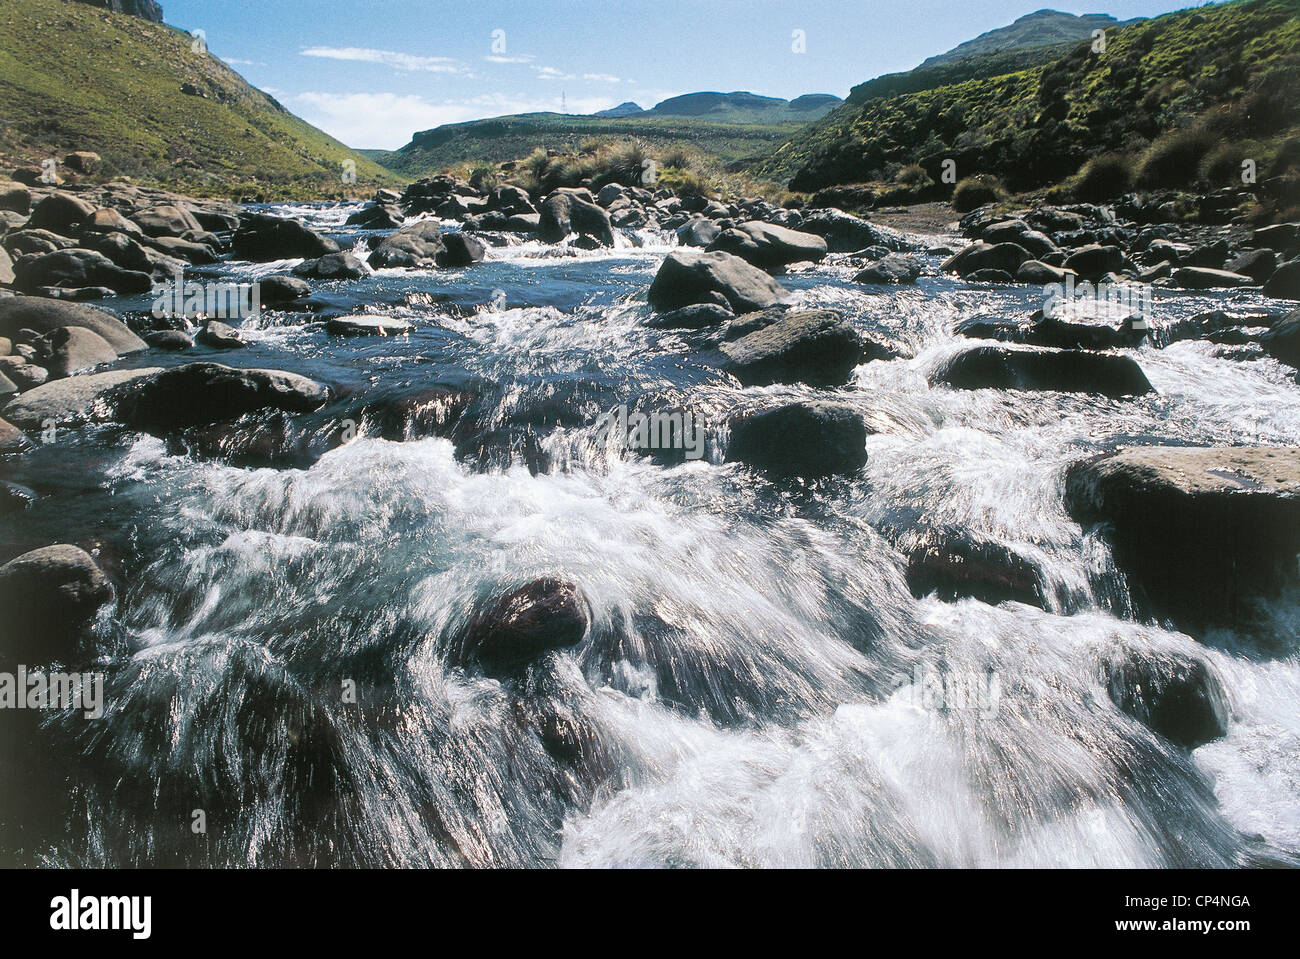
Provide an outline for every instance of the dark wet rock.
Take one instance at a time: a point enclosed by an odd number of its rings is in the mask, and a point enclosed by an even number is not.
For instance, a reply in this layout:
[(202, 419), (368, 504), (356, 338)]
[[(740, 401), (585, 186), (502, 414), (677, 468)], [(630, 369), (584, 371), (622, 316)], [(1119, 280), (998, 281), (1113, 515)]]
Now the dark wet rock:
[(829, 311), (794, 311), (785, 314), (769, 325), (720, 347), (726, 358), (724, 368), (746, 386), (801, 382), (817, 386), (840, 386), (849, 380), (855, 367), (864, 360), (863, 340), (839, 314)]
[[(29, 488), (18, 484), (6, 481), (0, 481), (0, 516), (6, 515), (27, 509), (37, 498), (37, 494)], [(0, 453), (6, 452), (3, 445), (3, 427), (0, 425)], [(16, 447), (8, 452), (19, 451), (25, 447)]]
[(56, 191), (34, 205), (28, 224), (29, 229), (43, 229), (65, 236), (73, 236), (80, 225), (94, 215), (95, 207), (78, 197), (68, 193)]
[(20, 452), (30, 447), (30, 441), (22, 431), (4, 419), (0, 419), (0, 454)]
[(490, 675), (510, 676), (553, 651), (572, 647), (583, 641), (590, 626), (590, 614), (586, 599), (578, 587), (561, 579), (548, 577), (534, 580), (491, 602), (482, 604), (471, 615), (451, 655), (455, 665), (480, 666)]
[(92, 331), (83, 327), (60, 327), (43, 337), (36, 346), (43, 366), (48, 370), (50, 379), (59, 379), (98, 365), (114, 362), (118, 359), (118, 354), (107, 341)]
[(1011, 278), (1023, 263), (1033, 258), (1027, 249), (1017, 244), (1005, 242), (996, 244), (978, 242), (967, 247), (944, 262), (941, 267), (942, 272), (954, 272), (964, 277), (985, 270), (996, 270), (1001, 271)]
[(920, 263), (911, 255), (891, 253), (886, 255), (854, 276), (854, 282), (872, 284), (914, 284), (921, 275), (922, 269)]
[(715, 222), (704, 217), (697, 216), (677, 228), (676, 233), (680, 245), (694, 247), (706, 247), (715, 241), (722, 232), (722, 228)]
[(291, 303), (305, 298), (310, 295), (311, 289), (306, 281), (298, 277), (279, 275), (273, 275), (259, 279), (259, 301), (262, 305), (273, 306)]
[(1257, 246), (1283, 251), (1289, 254), (1300, 250), (1300, 223), (1283, 223), (1260, 228), (1253, 232), (1253, 243)]
[(1250, 277), (1217, 269), (1183, 266), (1173, 271), (1171, 285), (1185, 289), (1199, 290), (1203, 289), (1228, 288), (1252, 285), (1255, 281)]
[(593, 237), (605, 246), (614, 246), (613, 230), (608, 212), (592, 201), (589, 191), (560, 189), (545, 198), (540, 205), (539, 234), (544, 241), (552, 243), (559, 242), (572, 233)]
[(1220, 239), (1213, 242), (1204, 244), (1194, 248), (1180, 259), (1180, 264), (1184, 266), (1217, 270), (1222, 269), (1227, 259), (1230, 249), (1228, 243), (1225, 239)]
[(946, 601), (971, 597), (990, 604), (1013, 601), (1042, 607), (1043, 603), (1041, 580), (1034, 564), (1007, 546), (984, 538), (968, 530), (956, 528), (930, 528), (907, 551), (907, 582), (913, 594), (919, 598), (933, 594)]
[(795, 262), (809, 261), (818, 262), (827, 254), (827, 242), (819, 236), (757, 221), (750, 221), (722, 231), (706, 249), (731, 253), (752, 264), (766, 270), (776, 269)]
[(1260, 337), (1261, 344), (1269, 354), (1280, 361), (1300, 370), (1300, 310), (1296, 310), (1272, 324), (1271, 328)]
[(345, 221), (346, 225), (375, 230), (399, 229), (405, 220), (400, 211), (393, 207), (382, 205), (373, 205), (365, 208), (353, 214)]
[(1255, 282), (1262, 284), (1272, 275), (1276, 268), (1277, 260), (1275, 253), (1271, 250), (1265, 249), (1245, 251), (1225, 264), (1223, 268), (1228, 272), (1248, 276)]
[(355, 280), (368, 275), (369, 271), (359, 259), (349, 252), (329, 253), (321, 257), (304, 261), (293, 268), (292, 272), (296, 277), (326, 280), (335, 279)]
[(730, 422), (731, 436), (726, 455), (728, 462), (738, 462), (776, 475), (814, 478), (838, 474), (857, 474), (866, 463), (867, 428), (862, 416), (850, 405), (826, 402), (800, 402), (737, 417)]
[(122, 322), (106, 312), (82, 305), (26, 296), (0, 299), (0, 335), (19, 341), (18, 332), (25, 329), (41, 336), (62, 327), (83, 327), (91, 330), (109, 343), (120, 356), (145, 349), (145, 343)]
[(960, 352), (934, 373), (931, 382), (944, 383), (959, 389), (1051, 390), (1065, 392), (1095, 393), (1114, 398), (1142, 395), (1153, 390), (1137, 362), (1127, 356), (1078, 350), (1022, 349), (1000, 346), (979, 346)]
[(1109, 658), (1101, 664), (1102, 679), (1115, 706), (1166, 739), (1186, 749), (1193, 749), (1226, 735), (1228, 722), (1227, 700), (1219, 679), (1204, 661), (1183, 655), (1142, 650), (1133, 650)]
[(833, 252), (852, 252), (870, 246), (883, 246), (894, 252), (913, 252), (918, 248), (898, 232), (872, 223), (834, 208), (804, 211), (800, 227), (801, 231), (817, 235), (826, 240), (829, 250)]
[(1085, 279), (1094, 282), (1109, 273), (1122, 271), (1124, 264), (1124, 254), (1118, 246), (1091, 244), (1078, 249), (1065, 259), (1064, 267)]
[(0, 567), (0, 608), (5, 612), (0, 618), (0, 660), (9, 671), (18, 663), (29, 666), (72, 661), (77, 658), (79, 642), (100, 609), (114, 600), (114, 589), (91, 556), (76, 546), (52, 545), (25, 553)]
[(166, 237), (179, 238), (189, 231), (202, 231), (203, 227), (190, 211), (179, 206), (164, 204), (133, 213), (131, 218), (145, 234), (151, 237)]
[(302, 376), (282, 371), (258, 369), (237, 369), (209, 362), (199, 362), (168, 369), (122, 386), (113, 398), (116, 419), (130, 427), (148, 432), (163, 431), (230, 420), (261, 409), (276, 409), (292, 413), (310, 412), (322, 406), (329, 398), (328, 387)]
[(180, 330), (162, 330), (144, 334), (144, 338), (148, 345), (156, 349), (171, 351), (183, 351), (191, 348), (195, 345), (194, 340), (188, 333)]
[(407, 321), (393, 317), (377, 315), (349, 315), (326, 320), (326, 331), (332, 335), (349, 336), (383, 336), (402, 335), (410, 332), (414, 327)]
[(729, 308), (711, 303), (701, 303), (691, 305), (650, 317), (644, 324), (649, 327), (659, 329), (688, 329), (693, 330), (718, 326), (735, 317)]
[(92, 250), (74, 248), (21, 258), (15, 265), (15, 287), (24, 292), (31, 292), (44, 287), (80, 288), (85, 287), (105, 287), (122, 296), (149, 292), (153, 285), (150, 276), (143, 272), (124, 270), (103, 254)]
[(480, 239), (464, 232), (452, 232), (443, 235), (444, 251), (435, 258), (440, 267), (464, 267), (480, 261), (485, 257), (487, 245)]
[(232, 240), (232, 252), (236, 259), (260, 262), (292, 258), (318, 258), (327, 254), (339, 252), (339, 246), (333, 239), (322, 236), (298, 221), (264, 214), (252, 214), (242, 221)]
[(29, 187), (15, 181), (0, 180), (0, 210), (9, 211), (24, 215), (29, 214), (31, 207), (31, 195)]
[(85, 422), (107, 414), (107, 398), (115, 388), (158, 372), (157, 367), (132, 370), (113, 370), (100, 373), (85, 374), (48, 382), (23, 393), (4, 407), (3, 414), (12, 424), (29, 431), (42, 429), (50, 422), (61, 424)]
[(666, 257), (648, 291), (648, 300), (657, 310), (666, 311), (701, 302), (709, 302), (711, 293), (722, 294), (733, 311), (738, 314), (766, 309), (780, 302), (787, 292), (765, 272), (730, 254), (721, 252), (703, 253), (674, 251)]
[(434, 268), (437, 264), (437, 259), (446, 249), (441, 228), (436, 221), (425, 220), (407, 226), (384, 238), (372, 252), (367, 262), (374, 268)]
[(1008, 284), (1014, 283), (1015, 279), (1010, 273), (999, 269), (986, 268), (973, 271), (964, 277), (971, 282), (985, 283)]
[(1138, 600), (1158, 618), (1172, 620), (1179, 628), (1197, 630), (1208, 624), (1244, 624), (1250, 617), (1249, 599), (1269, 595), (1298, 580), (1296, 556), (1300, 551), (1300, 447), (1145, 447), (1137, 447), (1075, 464), (1066, 475), (1065, 504), (1079, 523), (1100, 525)]
[(1071, 273), (1062, 267), (1053, 266), (1038, 260), (1027, 260), (1019, 266), (1013, 279), (1019, 283), (1042, 285), (1057, 283), (1064, 283)]
[(1264, 285), (1263, 291), (1266, 296), (1283, 299), (1300, 300), (1300, 258), (1280, 265)]
[(195, 335), (195, 343), (215, 349), (226, 350), (243, 348), (247, 345), (238, 330), (226, 324), (216, 320), (208, 320), (200, 331)]

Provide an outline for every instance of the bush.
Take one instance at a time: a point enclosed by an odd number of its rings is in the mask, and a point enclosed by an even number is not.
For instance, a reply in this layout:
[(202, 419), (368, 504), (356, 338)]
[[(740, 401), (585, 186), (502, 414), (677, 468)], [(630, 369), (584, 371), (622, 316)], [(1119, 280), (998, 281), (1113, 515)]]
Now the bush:
[(1134, 177), (1131, 160), (1127, 155), (1119, 153), (1107, 153), (1089, 159), (1079, 171), (1072, 193), (1080, 201), (1096, 203), (1110, 200), (1127, 192), (1132, 188)]
[(673, 168), (684, 171), (693, 169), (695, 164), (691, 156), (683, 148), (673, 147), (660, 156), (660, 165), (664, 168)]
[(601, 165), (603, 168), (596, 178), (602, 185), (613, 182), (628, 186), (641, 186), (643, 174), (651, 157), (645, 148), (640, 143), (626, 143), (610, 149), (603, 157)]
[(1206, 154), (1200, 169), (1201, 179), (1212, 187), (1235, 186), (1240, 187), (1244, 185), (1241, 176), (1243, 171), (1242, 162), (1248, 158), (1259, 160), (1260, 148), (1255, 142), (1224, 142)]
[(470, 173), (468, 181), (470, 185), (481, 192), (489, 192), (500, 183), (500, 177), (497, 171), (493, 168), (485, 166), (477, 166)]
[(981, 175), (964, 179), (955, 185), (951, 201), (955, 210), (960, 213), (969, 212), (987, 203), (995, 202), (1005, 198), (1007, 191), (996, 177)]
[(1144, 188), (1175, 187), (1186, 186), (1195, 180), (1202, 160), (1216, 145), (1213, 135), (1201, 126), (1169, 133), (1153, 142), (1142, 158), (1136, 181), (1138, 186)]
[(916, 191), (923, 190), (933, 184), (932, 178), (919, 163), (914, 163), (900, 169), (894, 180), (901, 185)]

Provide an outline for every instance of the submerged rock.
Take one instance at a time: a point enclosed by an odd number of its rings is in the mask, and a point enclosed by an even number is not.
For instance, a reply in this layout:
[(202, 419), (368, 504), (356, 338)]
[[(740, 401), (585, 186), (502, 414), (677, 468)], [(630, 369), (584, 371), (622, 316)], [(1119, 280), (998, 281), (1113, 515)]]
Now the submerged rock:
[(786, 291), (765, 272), (734, 255), (718, 251), (713, 253), (673, 252), (666, 257), (648, 291), (648, 300), (657, 310), (666, 311), (701, 302), (712, 302), (712, 294), (721, 294), (736, 314), (762, 310), (775, 305), (786, 296)]
[(476, 610), (466, 625), (453, 658), (457, 665), (479, 664), (488, 674), (502, 676), (514, 673), (552, 651), (572, 647), (584, 640), (590, 625), (590, 615), (585, 597), (577, 586), (562, 579), (547, 577), (534, 580)]
[(734, 314), (726, 307), (711, 303), (699, 303), (656, 315), (644, 321), (646, 326), (658, 329), (689, 329), (694, 330), (718, 326), (733, 318)]
[(1300, 447), (1147, 447), (1138, 447), (1075, 464), (1066, 475), (1065, 502), (1070, 514), (1082, 524), (1102, 524), (1119, 568), (1125, 572), (1139, 600), (1159, 618), (1168, 619), (1185, 629), (1198, 629), (1206, 625), (1242, 623), (1249, 619), (1249, 599), (1269, 595), (1297, 579), (1297, 555), (1300, 551)]
[(866, 441), (868, 431), (863, 417), (850, 405), (826, 402), (800, 402), (737, 417), (730, 422), (731, 437), (726, 456), (728, 462), (739, 462), (776, 475), (818, 477), (836, 474), (857, 474), (867, 462)]
[(1134, 650), (1102, 664), (1103, 680), (1116, 707), (1170, 741), (1189, 750), (1224, 736), (1227, 731), (1227, 700), (1219, 680), (1204, 661), (1185, 656)]
[(1127, 356), (1078, 350), (1025, 349), (997, 346), (980, 346), (960, 352), (933, 374), (930, 380), (963, 389), (1048, 390), (1066, 392), (1096, 393), (1113, 398), (1141, 395), (1153, 391), (1152, 387), (1137, 362)]
[(1040, 578), (1034, 565), (1005, 545), (982, 538), (967, 529), (929, 529), (907, 553), (907, 583), (918, 599), (932, 593), (947, 601), (970, 597), (990, 604), (1013, 601), (1042, 607), (1043, 603)]
[(367, 336), (371, 335), (386, 336), (406, 334), (413, 328), (412, 324), (404, 320), (392, 317), (373, 315), (350, 315), (326, 320), (326, 331), (332, 335), (351, 336)]
[(0, 567), (0, 664), (9, 669), (17, 664), (42, 665), (53, 661), (68, 662), (76, 658), (78, 645), (90, 622), (101, 608), (114, 599), (114, 589), (91, 556), (77, 546), (53, 545), (25, 553)]
[(837, 312), (823, 311), (795, 311), (784, 314), (770, 324), (720, 347), (726, 359), (724, 368), (746, 386), (801, 382), (817, 386), (840, 386), (850, 379), (853, 370), (865, 357), (863, 342), (856, 332)]

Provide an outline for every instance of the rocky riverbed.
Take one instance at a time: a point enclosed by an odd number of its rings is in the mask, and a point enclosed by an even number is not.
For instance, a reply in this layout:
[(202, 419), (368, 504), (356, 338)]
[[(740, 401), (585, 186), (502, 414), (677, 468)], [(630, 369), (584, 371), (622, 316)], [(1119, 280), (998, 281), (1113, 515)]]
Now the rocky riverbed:
[[(95, 669), (105, 674), (104, 715), (4, 713), (6, 762), (33, 785), (0, 822), (4, 862), (115, 865), (1220, 865), (1298, 862), (1300, 843), (1296, 556), (1300, 549), (1300, 225), (1173, 224), (1152, 204), (984, 209), (914, 233), (830, 209), (795, 210), (615, 185), (535, 196), (438, 177), (360, 204), (250, 206), (204, 203), (124, 184), (62, 188), (1, 184), (0, 406), (0, 668)], [(232, 317), (210, 307), (219, 286), (252, 294), (257, 311)]]

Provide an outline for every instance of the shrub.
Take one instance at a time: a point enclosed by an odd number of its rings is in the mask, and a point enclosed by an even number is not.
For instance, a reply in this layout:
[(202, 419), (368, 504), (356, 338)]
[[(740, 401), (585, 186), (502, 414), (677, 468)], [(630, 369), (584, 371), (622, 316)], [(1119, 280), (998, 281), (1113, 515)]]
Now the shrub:
[(1243, 170), (1242, 163), (1247, 157), (1258, 160), (1260, 152), (1259, 145), (1253, 142), (1223, 142), (1209, 152), (1203, 160), (1200, 169), (1201, 179), (1212, 187), (1233, 186), (1242, 186), (1241, 174)]
[(954, 189), (951, 202), (955, 210), (960, 213), (969, 212), (987, 203), (995, 202), (1006, 197), (1006, 190), (996, 177), (980, 175), (979, 176), (967, 178), (957, 183)]
[(471, 171), (468, 179), (471, 186), (482, 192), (488, 192), (497, 186), (501, 180), (497, 171), (493, 168), (485, 166), (477, 166)]
[(1079, 201), (1098, 203), (1118, 197), (1132, 188), (1134, 177), (1131, 158), (1123, 153), (1107, 153), (1088, 159), (1079, 172), (1072, 193)]
[(923, 190), (933, 184), (933, 180), (923, 167), (916, 162), (900, 169), (895, 179), (897, 183), (913, 190)]
[(604, 155), (600, 179), (606, 183), (615, 182), (627, 186), (639, 186), (648, 161), (652, 159), (646, 149), (639, 143), (626, 143), (612, 148)]
[(660, 165), (665, 168), (673, 168), (684, 171), (694, 169), (694, 162), (691, 156), (683, 149), (679, 147), (673, 147), (660, 156)]
[(1136, 181), (1138, 187), (1149, 188), (1186, 186), (1195, 179), (1203, 158), (1215, 145), (1214, 136), (1201, 126), (1168, 133), (1153, 142), (1142, 158)]

